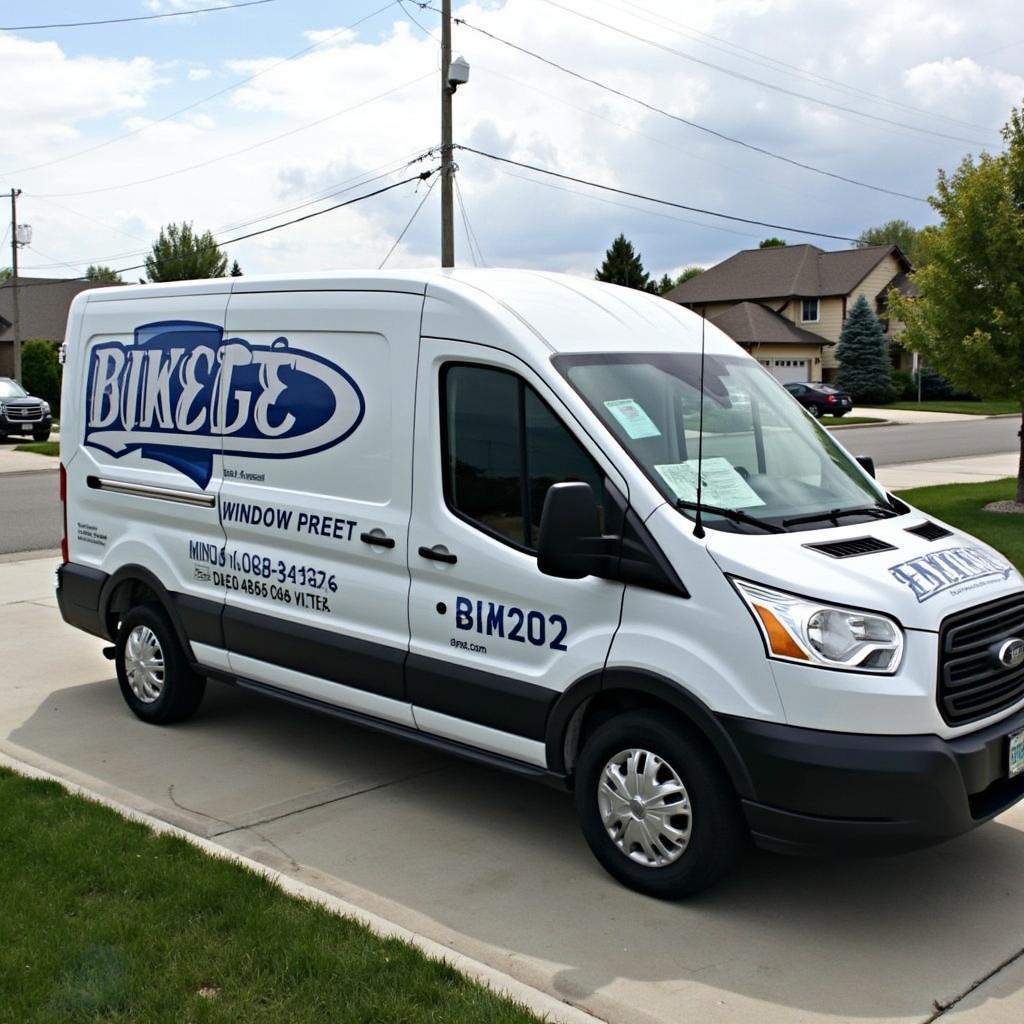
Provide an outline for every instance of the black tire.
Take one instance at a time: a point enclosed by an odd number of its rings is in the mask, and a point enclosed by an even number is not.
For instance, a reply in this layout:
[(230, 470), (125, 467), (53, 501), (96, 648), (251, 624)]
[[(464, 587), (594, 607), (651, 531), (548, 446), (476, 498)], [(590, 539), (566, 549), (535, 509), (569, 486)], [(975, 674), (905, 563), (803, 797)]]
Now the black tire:
[(807, 407), (812, 416), (816, 419), (820, 419), (822, 415), (822, 409), (820, 405), (816, 404), (812, 404)]
[(42, 443), (48, 441), (50, 438), (51, 432), (48, 428), (45, 432), (33, 432), (33, 440), (37, 443)]
[[(191, 669), (174, 629), (163, 609), (156, 605), (149, 604), (134, 607), (122, 619), (115, 643), (116, 650), (115, 661), (117, 675), (122, 695), (132, 712), (143, 721), (154, 724), (169, 724), (187, 719), (197, 711), (205, 692), (206, 680)], [(147, 629), (155, 639), (162, 657), (162, 683), (156, 696), (145, 700), (133, 690), (127, 666), (129, 639), (137, 629), (136, 638), (144, 637)]]
[[(610, 875), (628, 887), (657, 899), (676, 900), (707, 888), (735, 869), (748, 843), (748, 835), (735, 792), (721, 764), (702, 737), (679, 720), (646, 711), (625, 712), (599, 727), (586, 741), (578, 761), (575, 780), (575, 803), (582, 831), (594, 855)], [(613, 840), (605, 826), (598, 800), (598, 787), (606, 766), (618, 753), (631, 749), (649, 751), (666, 763), (682, 783), (689, 799), (690, 814), (671, 818), (674, 823), (687, 818), (690, 824), (689, 840), (675, 860), (660, 867), (636, 862)]]

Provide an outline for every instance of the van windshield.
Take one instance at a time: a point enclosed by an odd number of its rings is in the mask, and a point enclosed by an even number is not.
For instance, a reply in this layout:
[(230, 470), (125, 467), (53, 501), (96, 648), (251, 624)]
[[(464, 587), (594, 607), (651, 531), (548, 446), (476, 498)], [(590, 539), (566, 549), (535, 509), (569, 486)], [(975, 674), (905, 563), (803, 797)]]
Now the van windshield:
[[(768, 372), (748, 356), (710, 356), (705, 357), (701, 504), (737, 513), (731, 516), (704, 512), (705, 525), (745, 533), (764, 525), (778, 529), (808, 529), (896, 514), (886, 495)], [(700, 410), (701, 355), (685, 353), (615, 354), (557, 356), (553, 362), (662, 493), (690, 518), (695, 513), (686, 505), (696, 501)]]

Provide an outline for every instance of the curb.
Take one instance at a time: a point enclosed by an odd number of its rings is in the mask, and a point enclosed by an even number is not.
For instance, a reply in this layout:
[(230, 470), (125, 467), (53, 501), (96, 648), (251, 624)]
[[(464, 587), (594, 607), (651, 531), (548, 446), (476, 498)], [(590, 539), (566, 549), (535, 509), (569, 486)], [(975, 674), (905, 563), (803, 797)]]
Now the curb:
[(825, 429), (831, 431), (835, 430), (854, 429), (868, 429), (878, 427), (897, 425), (902, 425), (893, 421), (883, 419), (870, 423), (833, 424), (825, 427)]
[(115, 811), (127, 819), (141, 823), (158, 834), (173, 835), (186, 841), (211, 856), (237, 864), (266, 878), (287, 894), (307, 902), (319, 905), (340, 916), (355, 920), (378, 937), (398, 939), (412, 945), (429, 958), (444, 962), (495, 993), (522, 1005), (545, 1020), (565, 1024), (607, 1024), (603, 1020), (528, 985), (495, 968), (462, 954), (451, 948), (387, 920), (380, 916), (290, 877), (206, 839), (48, 772), (0, 751), (0, 765), (26, 777), (54, 782), (70, 793), (84, 797)]

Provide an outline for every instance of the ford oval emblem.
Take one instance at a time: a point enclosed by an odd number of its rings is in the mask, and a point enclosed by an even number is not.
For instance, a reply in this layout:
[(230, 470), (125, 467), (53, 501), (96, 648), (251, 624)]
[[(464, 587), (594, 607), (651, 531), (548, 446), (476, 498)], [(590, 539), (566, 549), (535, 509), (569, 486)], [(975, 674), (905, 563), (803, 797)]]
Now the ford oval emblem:
[(1001, 645), (998, 651), (997, 657), (1001, 666), (1010, 669), (1016, 668), (1024, 664), (1024, 639), (1016, 638), (1011, 638)]

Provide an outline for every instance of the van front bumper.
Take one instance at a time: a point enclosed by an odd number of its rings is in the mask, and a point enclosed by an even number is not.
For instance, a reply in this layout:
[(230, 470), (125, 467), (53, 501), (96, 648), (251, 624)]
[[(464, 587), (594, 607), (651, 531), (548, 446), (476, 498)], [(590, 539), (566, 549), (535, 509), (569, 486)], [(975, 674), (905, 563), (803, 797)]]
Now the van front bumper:
[(742, 803), (756, 845), (778, 852), (810, 855), (836, 853), (886, 854), (927, 846), (967, 832), (1002, 812), (1024, 797), (1024, 774), (1008, 778), (1009, 735), (1024, 728), (1024, 709), (993, 725), (948, 741), (933, 735), (888, 736), (835, 733), (735, 718), (720, 718), (744, 763), (753, 786), (753, 796)]

